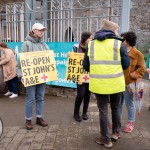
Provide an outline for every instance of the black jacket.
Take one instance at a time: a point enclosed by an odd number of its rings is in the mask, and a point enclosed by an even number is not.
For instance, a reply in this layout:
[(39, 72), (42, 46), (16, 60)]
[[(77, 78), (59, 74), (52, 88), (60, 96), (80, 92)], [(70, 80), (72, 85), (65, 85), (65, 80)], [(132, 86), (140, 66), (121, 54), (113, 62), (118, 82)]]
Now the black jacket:
[[(115, 36), (117, 35), (113, 34), (115, 33), (109, 30), (100, 30), (96, 32), (94, 37), (94, 41), (96, 39), (102, 41), (108, 39), (116, 39), (121, 41), (123, 40), (117, 37)], [(123, 43), (121, 45), (120, 51), (121, 59), (121, 63), (123, 70), (126, 70), (129, 66), (130, 62), (130, 58), (129, 57), (126, 49)], [(87, 48), (84, 56), (83, 67), (85, 70), (89, 72), (89, 65), (90, 67), (89, 57), (87, 56), (88, 50), (88, 48)]]

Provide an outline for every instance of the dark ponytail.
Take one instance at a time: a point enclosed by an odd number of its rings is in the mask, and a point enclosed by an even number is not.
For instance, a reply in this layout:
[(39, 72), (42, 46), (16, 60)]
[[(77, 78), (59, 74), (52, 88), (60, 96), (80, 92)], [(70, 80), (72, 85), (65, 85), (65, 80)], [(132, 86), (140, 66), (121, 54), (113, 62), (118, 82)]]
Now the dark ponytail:
[(84, 44), (87, 39), (92, 35), (92, 33), (88, 31), (84, 31), (83, 33), (82, 31), (81, 38), (81, 43)]

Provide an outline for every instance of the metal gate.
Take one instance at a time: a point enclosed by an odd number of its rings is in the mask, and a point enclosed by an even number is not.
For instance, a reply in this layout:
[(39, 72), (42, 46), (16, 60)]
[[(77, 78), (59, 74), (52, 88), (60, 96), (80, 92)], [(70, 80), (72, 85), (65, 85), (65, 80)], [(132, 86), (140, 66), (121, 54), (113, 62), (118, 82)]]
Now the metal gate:
[(121, 0), (106, 0), (48, 0), (37, 1), (35, 0), (30, 1), (27, 0), (26, 3), (22, 2), (16, 3), (9, 3), (4, 7), (0, 7), (0, 29), (1, 41), (23, 42), (28, 34), (32, 26), (35, 22), (39, 22), (43, 24), (47, 27), (47, 31), (45, 35), (45, 41), (54, 42), (61, 42), (78, 41), (80, 40), (80, 36), (83, 31), (89, 31), (94, 32), (100, 29), (102, 20), (104, 18), (111, 20), (118, 23), (120, 26), (121, 18)]

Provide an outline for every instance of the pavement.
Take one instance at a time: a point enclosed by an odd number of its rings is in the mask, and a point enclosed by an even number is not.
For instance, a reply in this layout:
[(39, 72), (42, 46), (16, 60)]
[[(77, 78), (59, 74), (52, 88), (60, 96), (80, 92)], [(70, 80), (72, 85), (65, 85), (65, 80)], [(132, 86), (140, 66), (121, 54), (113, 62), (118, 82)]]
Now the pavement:
[[(83, 121), (79, 123), (74, 120), (73, 117), (74, 98), (65, 98), (45, 95), (44, 111), (43, 118), (48, 122), (49, 126), (44, 128), (35, 124), (35, 107), (34, 110), (34, 117), (32, 121), (34, 125), (34, 129), (29, 131), (25, 130), (25, 121), (24, 117), (25, 105), (25, 95), (19, 95), (19, 97), (15, 99), (10, 99), (7, 97), (0, 95), (0, 116), (3, 122), (4, 126), (4, 130), (2, 135), (0, 139), (0, 150), (103, 150), (108, 149), (103, 146), (99, 145), (95, 143), (95, 137), (99, 135), (99, 116), (96, 100), (91, 100), (88, 113), (90, 119)], [(141, 112), (141, 116), (136, 118), (135, 128), (132, 133), (125, 133), (121, 130), (121, 138), (117, 142), (113, 142), (114, 147), (111, 149), (118, 150), (128, 150), (126, 149), (135, 150), (150, 150), (150, 113), (149, 109), (150, 103), (149, 92), (147, 91), (144, 96), (143, 99)], [(124, 110), (122, 120), (122, 128), (126, 125), (127, 121), (127, 113), (125, 108)], [(109, 113), (110, 115), (110, 108)]]

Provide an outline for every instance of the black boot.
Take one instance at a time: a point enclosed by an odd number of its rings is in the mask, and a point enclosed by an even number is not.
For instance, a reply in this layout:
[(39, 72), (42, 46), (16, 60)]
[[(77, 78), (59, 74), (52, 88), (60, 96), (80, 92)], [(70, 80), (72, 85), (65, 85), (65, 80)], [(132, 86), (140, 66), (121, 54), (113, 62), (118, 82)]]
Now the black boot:
[(81, 122), (82, 120), (81, 116), (78, 114), (74, 114), (73, 118), (74, 116), (74, 118), (77, 122)]
[(49, 125), (42, 119), (44, 118), (37, 118), (36, 120), (36, 124), (42, 126), (43, 127), (47, 127)]
[(89, 118), (87, 114), (88, 113), (83, 113), (82, 116), (83, 120), (88, 120)]

